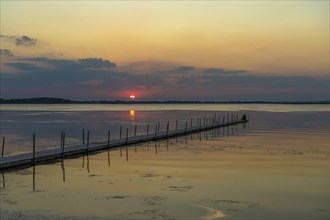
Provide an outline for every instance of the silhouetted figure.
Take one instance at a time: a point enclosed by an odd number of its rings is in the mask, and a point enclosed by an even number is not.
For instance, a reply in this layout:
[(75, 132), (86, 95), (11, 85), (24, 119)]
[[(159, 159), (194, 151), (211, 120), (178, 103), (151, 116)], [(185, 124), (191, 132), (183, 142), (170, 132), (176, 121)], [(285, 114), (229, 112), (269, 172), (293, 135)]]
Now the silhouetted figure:
[(244, 113), (241, 120), (246, 121), (247, 119), (246, 115)]

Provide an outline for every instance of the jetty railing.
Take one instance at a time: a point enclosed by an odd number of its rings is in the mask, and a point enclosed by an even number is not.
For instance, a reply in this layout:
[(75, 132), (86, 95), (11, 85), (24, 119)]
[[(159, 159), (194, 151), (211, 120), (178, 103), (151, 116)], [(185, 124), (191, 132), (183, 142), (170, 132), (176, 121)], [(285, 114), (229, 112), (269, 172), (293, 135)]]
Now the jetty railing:
[(5, 137), (3, 137), (2, 146), (2, 154), (0, 160), (0, 171), (7, 171), (13, 169), (22, 169), (41, 164), (54, 163), (67, 158), (75, 158), (86, 155), (95, 154), (105, 150), (119, 148), (121, 151), (121, 147), (125, 146), (134, 145), (146, 142), (155, 141), (183, 136), (190, 134), (197, 133), (223, 127), (245, 123), (249, 122), (248, 118), (244, 120), (238, 117), (238, 115), (224, 116), (221, 119), (221, 115), (217, 116), (216, 113), (214, 117), (197, 118), (196, 126), (193, 125), (193, 119), (190, 120), (190, 126), (188, 126), (188, 121), (186, 121), (184, 128), (178, 128), (178, 120), (175, 121), (175, 130), (169, 130), (170, 121), (167, 122), (166, 131), (160, 131), (160, 123), (156, 124), (154, 133), (150, 132), (149, 123), (148, 123), (146, 135), (136, 135), (137, 126), (134, 127), (134, 135), (129, 137), (129, 130), (127, 127), (125, 139), (122, 136), (122, 126), (120, 126), (120, 139), (110, 140), (110, 130), (108, 130), (108, 137), (106, 141), (96, 142), (90, 143), (89, 139), (89, 131), (87, 131), (87, 139), (85, 144), (85, 132), (83, 128), (83, 145), (65, 146), (65, 133), (61, 131), (61, 143), (60, 148), (38, 151), (36, 151), (36, 135), (33, 133), (33, 152), (4, 157)]

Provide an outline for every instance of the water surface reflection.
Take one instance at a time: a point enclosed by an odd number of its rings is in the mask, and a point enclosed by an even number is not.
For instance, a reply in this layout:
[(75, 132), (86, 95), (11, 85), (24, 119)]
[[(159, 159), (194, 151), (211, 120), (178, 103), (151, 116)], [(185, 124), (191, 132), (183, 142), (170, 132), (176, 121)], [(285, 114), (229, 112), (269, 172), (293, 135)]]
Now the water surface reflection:
[(62, 161), (56, 164), (39, 166), (21, 171), (6, 174), (1, 188), (3, 216), (7, 219), (13, 219), (19, 215), (35, 219), (41, 219), (45, 217), (52, 219), (64, 218), (83, 219), (97, 218), (102, 219), (116, 218), (127, 219), (169, 219), (173, 218), (184, 219), (214, 219), (222, 217), (236, 219), (251, 217), (260, 219), (271, 218), (281, 219), (288, 218), (327, 219), (329, 213), (328, 204), (328, 163), (327, 136), (310, 137), (294, 132), (270, 134), (266, 133), (251, 134), (245, 131), (242, 126), (228, 128), (194, 134), (179, 138), (133, 146), (126, 150), (125, 146), (120, 157), (120, 148), (93, 155), (86, 155), (81, 158)]
[[(227, 219), (241, 219), (245, 218), (264, 219), (329, 219), (329, 112), (294, 112), (287, 113), (249, 112), (251, 121), (245, 129), (240, 125), (199, 133), (165, 141), (151, 142), (126, 148), (107, 150), (99, 154), (87, 154), (80, 158), (60, 161), (59, 163), (33, 167), (15, 172), (3, 173), (0, 179), (1, 211), (1, 219), (156, 219), (214, 219), (223, 217)], [(69, 137), (74, 138), (73, 131), (77, 128), (76, 140), (81, 142), (81, 127), (92, 130), (92, 139), (96, 141), (98, 132), (104, 141), (108, 138), (109, 123), (103, 123), (101, 119), (112, 122), (116, 129), (111, 129), (111, 138), (119, 137), (119, 126), (123, 125), (123, 131), (128, 128), (117, 117), (124, 117), (133, 133), (136, 123), (144, 128), (139, 131), (139, 125), (137, 132), (146, 133), (149, 124), (150, 133), (159, 128), (164, 130), (168, 120), (172, 120), (173, 130), (179, 117), (179, 126), (184, 127), (195, 114), (199, 118), (202, 112), (179, 112), (173, 111), (137, 112), (133, 124), (127, 110), (122, 112), (106, 112), (98, 114), (86, 112), (79, 115), (64, 116), (65, 120), (87, 118), (91, 123), (74, 125), (72, 131), (65, 129)], [(22, 124), (22, 130), (15, 131), (13, 124), (9, 123), (6, 132), (11, 131), (22, 138), (29, 127)], [(62, 130), (55, 131), (58, 137)], [(161, 125), (157, 128), (159, 119)], [(207, 112), (212, 117), (213, 113)]]

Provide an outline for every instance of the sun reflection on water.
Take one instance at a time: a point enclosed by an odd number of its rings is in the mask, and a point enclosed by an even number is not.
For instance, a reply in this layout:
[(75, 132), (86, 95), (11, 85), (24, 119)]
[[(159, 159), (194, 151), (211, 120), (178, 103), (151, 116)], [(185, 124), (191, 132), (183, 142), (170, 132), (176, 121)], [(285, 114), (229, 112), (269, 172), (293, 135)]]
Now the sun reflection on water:
[(133, 120), (134, 120), (135, 116), (135, 110), (130, 110), (130, 119)]

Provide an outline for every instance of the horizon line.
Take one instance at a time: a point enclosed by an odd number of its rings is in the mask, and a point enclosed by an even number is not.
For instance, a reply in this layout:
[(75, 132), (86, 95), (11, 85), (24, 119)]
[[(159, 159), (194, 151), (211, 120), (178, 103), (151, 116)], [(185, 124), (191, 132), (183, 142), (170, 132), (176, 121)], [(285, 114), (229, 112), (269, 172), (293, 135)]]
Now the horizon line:
[(32, 98), (0, 98), (0, 103), (3, 104), (62, 104), (91, 104), (95, 103), (104, 104), (110, 103), (109, 104), (149, 104), (156, 103), (163, 104), (161, 103), (167, 104), (171, 103), (186, 104), (198, 103), (203, 104), (203, 103), (208, 104), (227, 104), (225, 103), (232, 104), (234, 103), (239, 104), (239, 103), (246, 104), (260, 103), (269, 104), (275, 103), (282, 104), (330, 104), (330, 100), (320, 100), (316, 101), (306, 100), (284, 101), (280, 101), (258, 100), (252, 100), (242, 101), (238, 100), (224, 101), (202, 101), (196, 100), (192, 101), (184, 100), (168, 100), (164, 101), (156, 100), (137, 100), (139, 101), (133, 100), (86, 100), (80, 101), (62, 98), (48, 97), (36, 97)]

